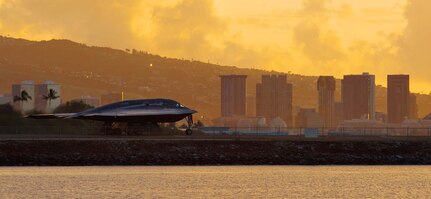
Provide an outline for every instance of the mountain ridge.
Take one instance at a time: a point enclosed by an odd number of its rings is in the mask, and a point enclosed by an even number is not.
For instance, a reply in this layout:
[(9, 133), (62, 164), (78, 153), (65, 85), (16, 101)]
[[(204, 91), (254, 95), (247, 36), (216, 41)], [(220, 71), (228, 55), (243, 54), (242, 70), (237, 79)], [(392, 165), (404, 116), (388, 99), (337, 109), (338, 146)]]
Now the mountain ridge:
[[(107, 47), (90, 46), (68, 40), (55, 39), (47, 41), (33, 41), (0, 36), (0, 93), (10, 93), (11, 84), (18, 83), (22, 80), (33, 80), (40, 82), (47, 80), (52, 80), (62, 85), (62, 97), (65, 101), (85, 95), (97, 96), (112, 91), (124, 91), (126, 99), (161, 97), (172, 98), (198, 110), (198, 118), (208, 122), (220, 115), (220, 75), (235, 74), (247, 75), (247, 111), (249, 116), (253, 116), (255, 112), (255, 88), (262, 74), (287, 74), (280, 72), (220, 65), (209, 63), (164, 57), (133, 49), (120, 50)], [(307, 76), (288, 73), (288, 81), (293, 84), (294, 100), (293, 100), (295, 112), (301, 107), (317, 108), (317, 90), (316, 86), (317, 76)], [(431, 112), (431, 96), (417, 93), (418, 101), (419, 116), (424, 116)], [(386, 112), (386, 87), (376, 86), (376, 111)], [(337, 89), (336, 98), (340, 100), (340, 80), (337, 80)]]

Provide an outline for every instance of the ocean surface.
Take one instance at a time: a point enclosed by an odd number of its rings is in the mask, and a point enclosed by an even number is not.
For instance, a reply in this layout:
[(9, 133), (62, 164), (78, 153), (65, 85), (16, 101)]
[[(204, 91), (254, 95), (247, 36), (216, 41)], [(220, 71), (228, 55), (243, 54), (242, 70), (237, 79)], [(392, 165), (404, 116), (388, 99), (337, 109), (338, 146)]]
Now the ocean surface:
[(159, 166), (145, 167), (133, 167), (115, 166), (113, 167), (0, 167), (0, 198), (7, 198), (431, 198), (431, 166), (201, 166), (191, 167), (181, 166), (163, 167)]

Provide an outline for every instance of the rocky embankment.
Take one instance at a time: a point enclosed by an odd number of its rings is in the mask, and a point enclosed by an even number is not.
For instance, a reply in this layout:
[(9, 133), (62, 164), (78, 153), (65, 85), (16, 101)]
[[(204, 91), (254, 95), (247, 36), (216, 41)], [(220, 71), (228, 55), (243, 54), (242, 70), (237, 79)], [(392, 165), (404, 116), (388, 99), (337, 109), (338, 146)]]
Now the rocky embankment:
[(164, 141), (122, 140), (36, 140), (32, 141), (0, 141), (0, 166), (16, 166), (21, 165), (25, 166), (38, 165), (60, 166), (79, 165), (391, 165), (402, 165), (409, 164), (420, 165), (431, 164), (431, 141), (338, 141), (330, 142), (308, 141), (191, 141), (176, 141), (172, 140)]

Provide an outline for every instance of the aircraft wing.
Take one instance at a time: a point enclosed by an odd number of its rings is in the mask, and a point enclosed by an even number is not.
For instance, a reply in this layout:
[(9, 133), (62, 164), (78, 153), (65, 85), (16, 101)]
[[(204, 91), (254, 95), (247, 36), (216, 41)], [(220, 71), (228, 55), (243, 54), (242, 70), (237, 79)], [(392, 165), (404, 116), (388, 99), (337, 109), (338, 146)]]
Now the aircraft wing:
[(182, 115), (193, 114), (197, 112), (193, 110), (188, 110), (166, 109), (158, 109), (150, 110), (152, 109), (148, 110), (117, 110), (113, 111), (91, 112), (85, 112), (67, 115), (65, 115), (65, 118), (70, 119), (84, 117), (109, 117), (118, 118), (125, 117), (144, 116), (150, 116), (171, 115)]
[(65, 119), (70, 116), (76, 114), (74, 113), (59, 113), (57, 114), (32, 114), (27, 116), (28, 118), (39, 119)]

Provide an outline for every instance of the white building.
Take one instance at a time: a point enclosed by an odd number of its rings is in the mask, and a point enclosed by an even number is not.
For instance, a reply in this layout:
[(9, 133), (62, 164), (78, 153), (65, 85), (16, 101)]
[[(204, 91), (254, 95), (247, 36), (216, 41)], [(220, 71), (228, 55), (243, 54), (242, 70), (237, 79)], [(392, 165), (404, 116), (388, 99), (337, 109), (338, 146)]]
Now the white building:
[(13, 98), (12, 95), (6, 94), (2, 95), (0, 95), (0, 105), (7, 104), (11, 104), (13, 102)]
[(35, 85), (33, 81), (22, 81), (21, 84), (16, 84), (12, 85), (12, 93), (14, 105), (14, 108), (24, 113), (30, 111), (34, 110), (35, 106)]
[(382, 123), (384, 122), (378, 120), (360, 119), (354, 119), (350, 120), (347, 120), (340, 124), (339, 127), (344, 128), (381, 128), (386, 127), (385, 123)]
[(275, 132), (278, 130), (278, 131), (282, 130), (286, 130), (287, 126), (288, 127), (286, 123), (282, 118), (278, 117), (277, 117), (272, 120), (271, 121), (269, 125), (272, 131)]
[(46, 81), (42, 84), (40, 84), (36, 85), (35, 90), (36, 101), (35, 102), (36, 110), (44, 112), (49, 113), (53, 112), (56, 108), (60, 106), (61, 102), (61, 86), (58, 84), (56, 84), (52, 81)]
[(266, 119), (263, 117), (246, 117), (239, 119), (237, 122), (236, 127), (242, 129), (249, 129), (259, 127), (265, 127), (266, 125)]

